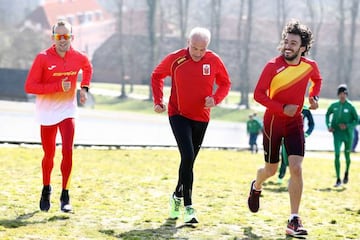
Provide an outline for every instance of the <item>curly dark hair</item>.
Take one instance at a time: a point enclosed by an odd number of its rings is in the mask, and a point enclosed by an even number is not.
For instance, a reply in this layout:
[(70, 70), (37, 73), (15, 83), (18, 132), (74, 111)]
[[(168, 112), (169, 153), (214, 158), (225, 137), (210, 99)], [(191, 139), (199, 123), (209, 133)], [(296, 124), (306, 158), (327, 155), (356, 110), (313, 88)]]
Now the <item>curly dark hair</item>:
[(282, 49), (284, 40), (287, 34), (292, 34), (299, 35), (301, 39), (301, 46), (306, 48), (302, 55), (303, 56), (307, 54), (312, 46), (312, 45), (314, 41), (312, 32), (309, 27), (305, 25), (300, 23), (299, 20), (293, 19), (287, 23), (283, 29), (282, 34), (282, 39), (280, 43), (279, 50)]

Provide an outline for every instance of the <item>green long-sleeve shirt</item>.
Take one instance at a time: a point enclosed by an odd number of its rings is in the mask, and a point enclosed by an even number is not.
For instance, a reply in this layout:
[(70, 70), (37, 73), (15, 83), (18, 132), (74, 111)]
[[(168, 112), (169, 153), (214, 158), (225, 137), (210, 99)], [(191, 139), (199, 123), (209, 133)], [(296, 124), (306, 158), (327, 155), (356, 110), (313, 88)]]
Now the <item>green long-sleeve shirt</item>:
[(247, 121), (247, 132), (248, 134), (253, 133), (260, 133), (262, 129), (262, 125), (261, 124), (258, 120), (254, 119), (252, 119)]
[[(339, 101), (333, 102), (328, 108), (325, 116), (326, 126), (329, 128), (333, 128), (335, 132), (336, 131), (349, 132), (349, 133), (353, 131), (358, 122), (358, 115), (356, 110), (349, 100), (346, 100), (343, 104)], [(340, 129), (339, 124), (346, 124), (346, 129), (342, 130)]]

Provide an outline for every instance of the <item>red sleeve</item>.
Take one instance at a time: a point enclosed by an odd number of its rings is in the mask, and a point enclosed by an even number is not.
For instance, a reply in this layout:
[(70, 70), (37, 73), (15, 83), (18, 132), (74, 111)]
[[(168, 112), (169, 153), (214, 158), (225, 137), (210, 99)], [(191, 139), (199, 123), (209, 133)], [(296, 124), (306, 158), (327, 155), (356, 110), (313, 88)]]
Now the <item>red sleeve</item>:
[(93, 68), (91, 63), (87, 57), (85, 56), (84, 55), (84, 60), (82, 68), (82, 80), (80, 86), (81, 87), (85, 87), (89, 88), (90, 87), (90, 83), (92, 76), (93, 72)]
[(25, 83), (25, 91), (26, 93), (35, 94), (46, 94), (50, 93), (61, 92), (63, 91), (62, 87), (61, 82), (53, 82), (43, 81), (44, 68), (46, 68), (45, 60), (45, 56), (41, 54), (39, 54), (35, 59), (29, 72)]
[(309, 89), (309, 97), (319, 96), (320, 95), (320, 91), (322, 83), (322, 79), (318, 66), (316, 62), (313, 62), (313, 73), (310, 79), (311, 83), (311, 85)]
[(268, 63), (264, 68), (261, 74), (257, 84), (254, 91), (254, 98), (257, 102), (261, 104), (267, 108), (271, 109), (272, 112), (282, 113), (283, 111), (283, 104), (270, 98), (268, 95), (269, 87), (270, 89), (270, 84), (274, 75), (273, 73), (274, 71), (272, 66), (273, 64)]
[(217, 88), (213, 96), (214, 100), (215, 100), (215, 104), (219, 104), (227, 95), (230, 90), (231, 85), (231, 81), (229, 77), (228, 73), (221, 59), (219, 58), (218, 57), (219, 65), (219, 69), (217, 74), (216, 75), (216, 79), (215, 79), (217, 86)]
[(163, 92), (164, 80), (166, 77), (171, 75), (171, 65), (170, 67), (171, 62), (170, 55), (169, 55), (163, 59), (156, 67), (153, 71), (151, 77), (151, 82), (153, 97), (154, 105), (160, 104), (163, 103)]

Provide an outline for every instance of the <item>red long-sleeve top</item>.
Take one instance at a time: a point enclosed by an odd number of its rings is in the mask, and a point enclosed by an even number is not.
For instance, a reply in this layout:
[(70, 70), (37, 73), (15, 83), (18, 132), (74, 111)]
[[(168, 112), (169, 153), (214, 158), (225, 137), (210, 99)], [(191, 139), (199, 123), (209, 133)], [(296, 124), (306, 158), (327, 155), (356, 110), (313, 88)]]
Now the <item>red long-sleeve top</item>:
[[(213, 52), (208, 50), (200, 61), (194, 62), (189, 54), (188, 49), (181, 49), (166, 56), (154, 70), (151, 77), (154, 105), (163, 104), (163, 93), (164, 79), (169, 76), (171, 77), (171, 91), (168, 106), (168, 115), (171, 116), (178, 114), (193, 120), (207, 122), (210, 120), (210, 109), (205, 107), (205, 98), (211, 96), (215, 99), (215, 104), (219, 104), (226, 96), (230, 90), (231, 82), (227, 71), (220, 57)], [(218, 87), (214, 90), (215, 83)]]
[(285, 104), (292, 104), (299, 105), (297, 114), (300, 114), (302, 110), (304, 102), (304, 95), (305, 95), (310, 81), (309, 93), (309, 97), (319, 96), (322, 80), (318, 67), (315, 61), (309, 59), (304, 57), (301, 57), (300, 63), (296, 65), (291, 65), (287, 64), (283, 56), (281, 55), (269, 61), (264, 67), (254, 91), (254, 99), (268, 109), (266, 110), (281, 116), (286, 116), (283, 112), (283, 108)]
[[(66, 118), (75, 117), (77, 104), (76, 97), (77, 80), (79, 71), (82, 71), (82, 79), (80, 85), (82, 87), (89, 87), (93, 71), (92, 66), (86, 55), (76, 50), (71, 47), (66, 53), (64, 57), (62, 57), (56, 52), (55, 45), (54, 45), (49, 48), (39, 53), (36, 57), (28, 74), (25, 84), (25, 92), (36, 95), (36, 113), (38, 121), (44, 125), (51, 125), (59, 122)], [(71, 82), (71, 90), (64, 92), (62, 85), (62, 81), (65, 79)]]

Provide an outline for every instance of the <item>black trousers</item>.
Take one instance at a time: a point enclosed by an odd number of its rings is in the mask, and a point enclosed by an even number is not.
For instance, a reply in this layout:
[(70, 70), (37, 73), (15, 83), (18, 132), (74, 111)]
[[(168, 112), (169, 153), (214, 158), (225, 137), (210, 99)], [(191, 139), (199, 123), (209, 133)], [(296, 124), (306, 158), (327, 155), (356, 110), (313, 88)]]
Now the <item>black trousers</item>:
[(194, 174), (193, 173), (193, 168), (196, 157), (201, 147), (208, 124), (208, 122), (204, 122), (196, 121), (189, 119), (180, 115), (177, 115), (169, 117), (170, 124), (177, 143), (181, 158), (181, 160), (178, 175), (178, 182), (175, 191), (175, 196), (184, 198), (184, 206), (192, 205), (192, 190)]

